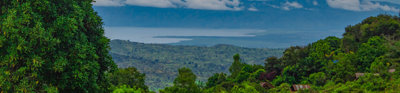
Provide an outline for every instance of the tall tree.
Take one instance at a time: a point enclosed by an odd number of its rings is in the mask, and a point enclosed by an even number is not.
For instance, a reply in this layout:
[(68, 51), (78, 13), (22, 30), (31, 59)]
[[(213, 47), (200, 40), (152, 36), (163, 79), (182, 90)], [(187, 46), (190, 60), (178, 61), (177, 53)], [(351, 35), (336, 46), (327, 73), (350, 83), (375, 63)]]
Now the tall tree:
[(206, 85), (208, 88), (215, 86), (222, 83), (222, 82), (226, 81), (226, 74), (224, 73), (215, 73), (213, 76), (209, 77), (207, 82)]
[(159, 92), (164, 93), (199, 93), (201, 92), (199, 87), (197, 86), (195, 82), (196, 80), (196, 75), (188, 68), (182, 68), (178, 70), (178, 75), (175, 79), (173, 83), (174, 83), (174, 86), (165, 88), (165, 90), (162, 90)]
[(113, 72), (115, 73), (110, 73), (108, 76), (108, 78), (112, 84), (116, 86), (120, 86), (127, 85), (127, 87), (134, 87), (142, 89), (146, 91), (148, 90), (148, 88), (145, 84), (145, 74), (143, 74), (137, 71), (137, 69), (133, 67), (130, 67), (126, 68), (121, 68), (117, 71)]
[(234, 78), (239, 75), (240, 72), (243, 66), (243, 63), (240, 62), (240, 55), (239, 54), (235, 54), (233, 57), (234, 61), (230, 67), (229, 70), (230, 74), (231, 73), (230, 77), (233, 78)]
[(93, 0), (2, 0), (0, 3), (0, 53), (0, 83), (0, 91), (9, 92), (45, 92), (51, 91), (72, 92), (105, 92), (109, 85), (105, 77), (105, 72), (110, 71), (116, 67), (108, 53), (109, 49), (109, 40), (104, 35), (101, 19), (93, 9), (91, 4)]

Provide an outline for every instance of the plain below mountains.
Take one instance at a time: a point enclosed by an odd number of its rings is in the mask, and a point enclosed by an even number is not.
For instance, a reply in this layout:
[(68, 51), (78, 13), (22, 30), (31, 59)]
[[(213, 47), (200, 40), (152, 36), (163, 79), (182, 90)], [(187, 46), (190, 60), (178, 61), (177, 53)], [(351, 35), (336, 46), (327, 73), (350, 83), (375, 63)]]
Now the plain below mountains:
[(111, 54), (116, 64), (121, 68), (131, 67), (135, 67), (141, 72), (146, 74), (146, 84), (153, 90), (161, 89), (168, 86), (171, 86), (174, 79), (177, 74), (177, 69), (183, 67), (187, 67), (193, 70), (194, 73), (198, 76), (198, 80), (205, 82), (207, 78), (211, 76), (215, 73), (219, 73), (221, 72), (228, 73), (229, 66), (232, 64), (233, 60), (232, 56), (235, 54), (240, 54), (242, 58), (245, 58), (241, 61), (250, 64), (261, 64), (265, 63), (265, 58), (272, 56), (282, 57), (283, 49), (250, 48), (246, 48), (229, 45), (218, 45), (209, 47), (189, 46), (179, 46), (160, 44), (147, 44), (127, 41), (125, 40), (113, 40), (110, 42), (111, 50), (110, 54)]

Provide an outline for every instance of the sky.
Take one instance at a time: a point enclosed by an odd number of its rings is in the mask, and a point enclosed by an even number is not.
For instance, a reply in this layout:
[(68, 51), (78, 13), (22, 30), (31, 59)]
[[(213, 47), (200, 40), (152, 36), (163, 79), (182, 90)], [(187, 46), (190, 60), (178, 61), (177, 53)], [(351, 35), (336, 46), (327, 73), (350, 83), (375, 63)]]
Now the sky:
[[(127, 6), (131, 5), (132, 6), (144, 6), (148, 7), (169, 8), (185, 8), (193, 9), (216, 10), (222, 10), (241, 11), (245, 10), (252, 11), (257, 11), (257, 8), (253, 6), (247, 6), (243, 4), (243, 0), (95, 0), (94, 6), (112, 6), (116, 7)], [(400, 4), (400, 0), (302, 0), (313, 5), (317, 6), (321, 3), (327, 3), (331, 8), (335, 8), (354, 11), (368, 11), (375, 10), (392, 11), (396, 12), (400, 9), (393, 6), (378, 3), (381, 2), (386, 2), (396, 4)], [(279, 4), (272, 4), (268, 6), (278, 8), (285, 10), (297, 9), (306, 8), (302, 3), (299, 3), (299, 1), (279, 0), (284, 2)], [(266, 2), (279, 1), (277, 0), (245, 0), (248, 1), (256, 1), (262, 3)], [(380, 2), (373, 2), (378, 1)]]
[[(292, 45), (306, 45), (306, 44), (328, 36), (335, 36), (340, 37), (345, 27), (359, 23), (364, 19), (371, 16), (375, 16), (382, 14), (399, 15), (400, 9), (400, 0), (95, 0), (94, 4), (94, 8), (103, 19), (104, 25), (108, 33), (115, 32), (121, 32), (118, 34), (113, 34), (113, 36), (128, 36), (118, 38), (130, 38), (129, 35), (121, 35), (125, 33), (118, 31), (112, 31), (118, 29), (128, 31), (141, 31), (134, 27), (145, 28), (143, 31), (149, 31), (159, 35), (151, 35), (148, 40), (161, 40), (156, 37), (162, 37), (175, 40), (173, 44), (182, 45), (213, 45), (222, 43), (225, 44), (235, 44), (236, 40), (244, 43), (238, 45), (248, 47), (274, 47), (270, 45), (277, 45), (278, 48), (285, 47)], [(249, 32), (242, 32), (247, 34), (255, 30), (262, 30), (267, 32), (254, 34), (254, 37), (245, 37), (241, 38), (235, 37), (220, 37), (216, 36), (212, 37), (208, 35), (202, 36), (197, 35), (192, 37), (186, 35), (183, 37), (179, 33), (163, 35), (155, 32), (152, 28), (160, 28), (172, 30), (184, 28), (187, 32), (191, 28), (201, 30), (196, 30), (190, 31), (204, 31), (204, 33), (209, 33), (205, 30), (219, 29), (223, 30), (213, 30), (228, 33), (226, 29), (232, 30), (237, 29), (250, 29)], [(273, 35), (282, 35), (279, 37), (265, 33), (279, 33)], [(156, 41), (143, 41), (136, 42), (158, 42)], [(276, 42), (276, 40), (284, 41), (287, 43)], [(304, 33), (313, 34), (306, 37)], [(295, 40), (282, 40), (287, 38)], [(133, 27), (132, 29), (125, 29), (128, 27)], [(213, 41), (212, 43), (206, 42), (204, 41)]]
[(375, 16), (379, 14), (390, 14), (395, 15), (399, 14), (400, 8), (400, 0), (97, 0), (93, 3), (95, 8), (103, 18), (106, 26), (153, 27), (164, 27), (187, 28), (263, 28), (290, 28), (294, 29), (315, 28), (325, 28), (329, 29), (333, 26), (337, 28), (356, 23), (365, 18), (371, 16)]

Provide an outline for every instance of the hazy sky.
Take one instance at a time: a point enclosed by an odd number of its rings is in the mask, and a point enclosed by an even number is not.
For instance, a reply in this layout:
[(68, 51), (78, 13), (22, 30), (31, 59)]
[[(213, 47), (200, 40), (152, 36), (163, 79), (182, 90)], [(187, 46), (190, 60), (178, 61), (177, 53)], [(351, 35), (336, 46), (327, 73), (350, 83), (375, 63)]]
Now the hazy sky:
[(370, 11), (374, 10), (393, 11), (399, 11), (399, 9), (394, 6), (378, 3), (380, 2), (371, 2), (374, 1), (387, 2), (389, 3), (400, 4), (400, 0), (94, 0), (97, 1), (93, 4), (96, 6), (127, 6), (125, 5), (140, 6), (154, 7), (163, 8), (186, 8), (193, 9), (216, 10), (224, 10), (241, 11), (245, 10), (252, 11), (258, 11), (257, 7), (251, 6), (247, 6), (242, 3), (245, 1), (257, 1), (261, 3), (266, 3), (276, 1), (283, 1), (282, 3), (276, 4), (271, 4), (267, 6), (271, 7), (278, 8), (285, 10), (288, 10), (300, 8), (309, 8), (302, 5), (308, 3), (317, 6), (322, 3), (328, 4), (331, 8), (335, 8), (354, 11)]
[[(239, 46), (252, 47), (262, 47), (277, 48), (288, 47), (292, 45), (304, 45), (329, 36), (341, 36), (347, 26), (359, 23), (365, 18), (382, 14), (398, 15), (400, 11), (400, 0), (96, 0), (94, 8), (103, 19), (106, 29), (106, 35), (113, 39), (121, 39), (149, 43), (173, 43), (179, 45), (202, 45), (231, 44)], [(246, 30), (238, 30), (240, 35), (251, 33), (254, 30), (261, 30), (266, 32), (253, 34), (255, 36), (239, 37), (234, 33), (233, 29), (248, 29)], [(229, 36), (220, 36), (221, 33)]]
[(400, 0), (96, 0), (94, 8), (99, 12), (99, 15), (103, 17), (106, 26), (152, 27), (197, 28), (252, 28), (289, 28), (293, 29), (320, 28), (330, 29), (334, 28), (338, 29), (348, 25), (354, 24), (369, 16), (375, 16), (379, 14), (388, 14), (397, 15), (400, 11)]

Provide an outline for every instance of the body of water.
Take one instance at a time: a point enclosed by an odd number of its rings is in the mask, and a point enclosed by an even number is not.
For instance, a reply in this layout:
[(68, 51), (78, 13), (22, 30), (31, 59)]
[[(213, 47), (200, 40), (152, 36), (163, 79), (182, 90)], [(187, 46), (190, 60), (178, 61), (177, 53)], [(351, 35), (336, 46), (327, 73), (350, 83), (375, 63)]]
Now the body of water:
[(340, 37), (344, 30), (337, 30), (315, 31), (306, 31), (284, 30), (270, 30), (248, 29), (203, 29), (181, 28), (151, 28), (129, 27), (105, 27), (105, 36), (111, 39), (129, 40), (129, 41), (145, 43), (172, 44), (170, 45), (184, 45), (207, 46), (211, 46), (219, 44), (229, 44), (243, 47), (258, 48), (285, 48), (298, 45), (301, 46), (324, 38), (330, 36), (336, 36)]

